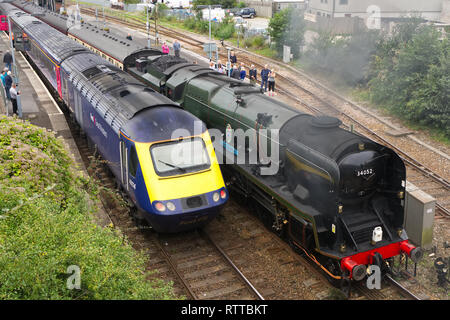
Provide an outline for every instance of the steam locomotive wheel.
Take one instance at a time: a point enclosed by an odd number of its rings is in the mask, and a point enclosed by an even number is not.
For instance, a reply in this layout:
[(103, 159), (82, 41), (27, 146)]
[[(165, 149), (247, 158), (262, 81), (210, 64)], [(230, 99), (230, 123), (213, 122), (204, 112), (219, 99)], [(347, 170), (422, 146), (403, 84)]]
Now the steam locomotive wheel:
[(330, 273), (336, 276), (341, 278), (341, 279), (337, 279), (326, 273), (325, 273), (328, 280), (333, 286), (337, 287), (341, 287), (342, 285), (342, 279), (344, 276), (344, 275), (340, 267), (338, 262), (332, 259), (327, 259), (327, 261), (324, 266)]

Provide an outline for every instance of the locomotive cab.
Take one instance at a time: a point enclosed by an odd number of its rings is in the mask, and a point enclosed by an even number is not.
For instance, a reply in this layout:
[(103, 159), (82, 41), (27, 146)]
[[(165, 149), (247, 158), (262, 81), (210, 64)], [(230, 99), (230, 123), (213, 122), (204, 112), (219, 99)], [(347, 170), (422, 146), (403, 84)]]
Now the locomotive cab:
[[(140, 113), (139, 121), (131, 121), (124, 130), (123, 136), (136, 151), (136, 168), (134, 174), (128, 177), (130, 185), (128, 191), (138, 207), (137, 217), (145, 220), (158, 232), (176, 232), (191, 229), (192, 225), (201, 226), (207, 223), (215, 217), (228, 199), (228, 194), (220, 170), (209, 134), (204, 124), (182, 109), (165, 107), (156, 107), (144, 111)], [(140, 122), (146, 118), (152, 121)]]

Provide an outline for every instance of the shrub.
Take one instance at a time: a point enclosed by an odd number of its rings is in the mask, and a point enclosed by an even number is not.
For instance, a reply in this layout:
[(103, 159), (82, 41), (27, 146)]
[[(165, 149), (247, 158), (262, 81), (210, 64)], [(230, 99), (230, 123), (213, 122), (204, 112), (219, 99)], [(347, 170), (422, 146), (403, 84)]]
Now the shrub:
[[(145, 270), (145, 257), (143, 253), (135, 251), (120, 232), (109, 227), (100, 228), (92, 221), (95, 208), (91, 205), (90, 196), (86, 190), (92, 184), (81, 176), (74, 170), (72, 162), (64, 148), (62, 141), (44, 129), (22, 122), (0, 117), (0, 271), (0, 299), (167, 299), (174, 298), (171, 286), (159, 281), (150, 282), (146, 280), (149, 274)], [(69, 266), (78, 266), (81, 271), (81, 288), (69, 290), (67, 284)]]
[(234, 25), (230, 23), (230, 24), (225, 23), (221, 23), (215, 31), (214, 34), (214, 36), (220, 39), (228, 39), (232, 37), (235, 31)]

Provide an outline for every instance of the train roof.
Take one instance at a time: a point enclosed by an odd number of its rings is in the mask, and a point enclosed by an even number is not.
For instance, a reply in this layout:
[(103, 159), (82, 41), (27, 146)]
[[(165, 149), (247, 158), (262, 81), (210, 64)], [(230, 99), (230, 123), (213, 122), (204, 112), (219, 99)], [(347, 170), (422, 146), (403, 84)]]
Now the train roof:
[(69, 29), (69, 34), (76, 37), (101, 51), (106, 54), (117, 59), (118, 60), (123, 62), (127, 56), (141, 48), (135, 44), (124, 37), (105, 31), (93, 24), (89, 23), (83, 23)]
[(8, 15), (11, 11), (15, 10), (19, 10), (18, 8), (11, 4), (6, 2), (1, 2), (0, 5), (0, 12), (5, 15)]
[[(68, 74), (69, 79), (86, 98), (117, 134), (121, 131), (134, 141), (145, 142), (156, 141), (162, 139), (170, 139), (171, 131), (165, 132), (159, 132), (159, 128), (164, 128), (162, 118), (158, 123), (160, 116), (145, 110), (162, 106), (167, 107), (171, 110), (178, 109), (179, 105), (138, 81), (127, 73), (114, 66), (95, 54), (90, 52), (85, 54), (75, 55), (69, 58), (62, 63), (63, 70)], [(173, 126), (181, 126), (179, 122), (180, 116), (170, 115), (174, 119)], [(189, 124), (198, 119), (193, 116)], [(154, 128), (157, 123), (158, 131)]]
[(144, 56), (151, 55), (154, 49), (143, 48), (137, 42), (126, 39), (126, 36), (115, 33), (111, 33), (103, 30), (94, 23), (84, 22), (75, 22), (75, 18), (59, 14), (43, 8), (25, 0), (18, 0), (11, 2), (26, 12), (33, 14), (39, 14), (38, 18), (65, 34), (69, 34), (85, 42), (101, 51), (107, 55), (126, 64), (134, 64), (136, 58)]
[(17, 25), (25, 31), (31, 39), (36, 41), (38, 39), (40, 47), (49, 53), (55, 61), (58, 64), (65, 59), (75, 54), (88, 51), (88, 50), (67, 37), (67, 36), (32, 16), (22, 11), (18, 10), (19, 11), (12, 11), (10, 15), (15, 24)]
[(24, 0), (18, 0), (10, 2), (24, 11), (31, 14), (36, 14), (39, 19), (45, 22), (55, 28), (59, 31), (66, 34), (68, 29), (71, 24), (68, 17), (59, 14), (37, 5), (31, 2)]

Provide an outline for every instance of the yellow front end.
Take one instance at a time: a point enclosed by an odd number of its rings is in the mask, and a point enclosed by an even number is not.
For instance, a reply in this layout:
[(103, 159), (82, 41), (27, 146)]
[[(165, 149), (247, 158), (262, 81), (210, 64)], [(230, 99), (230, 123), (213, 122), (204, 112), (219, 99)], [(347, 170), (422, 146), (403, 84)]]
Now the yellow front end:
[(224, 182), (209, 133), (207, 131), (202, 134), (194, 137), (202, 138), (205, 144), (211, 165), (208, 169), (203, 170), (196, 172), (164, 177), (158, 176), (154, 167), (150, 151), (150, 147), (155, 144), (170, 141), (161, 141), (149, 143), (136, 143), (135, 145), (150, 201), (160, 201), (184, 198), (211, 192), (225, 187)]

